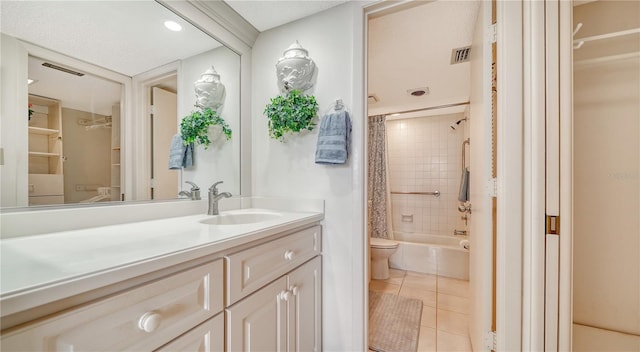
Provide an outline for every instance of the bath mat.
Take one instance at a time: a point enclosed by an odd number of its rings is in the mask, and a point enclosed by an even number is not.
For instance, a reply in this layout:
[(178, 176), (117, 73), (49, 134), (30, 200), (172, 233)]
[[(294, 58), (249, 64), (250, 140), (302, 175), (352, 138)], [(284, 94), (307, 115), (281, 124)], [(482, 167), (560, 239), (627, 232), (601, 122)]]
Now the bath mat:
[(369, 349), (378, 352), (413, 352), (417, 351), (422, 309), (422, 300), (407, 298), (389, 294), (369, 291)]

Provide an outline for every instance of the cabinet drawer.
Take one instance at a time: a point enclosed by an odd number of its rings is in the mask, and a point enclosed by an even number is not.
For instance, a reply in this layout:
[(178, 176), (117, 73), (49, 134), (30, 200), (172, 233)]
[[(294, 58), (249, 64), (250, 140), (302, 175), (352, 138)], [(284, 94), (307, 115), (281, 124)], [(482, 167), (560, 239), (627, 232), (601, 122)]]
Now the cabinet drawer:
[(320, 253), (321, 249), (321, 226), (315, 226), (237, 253), (227, 256), (227, 267), (229, 281), (227, 287), (227, 305), (230, 305), (291, 270)]
[(224, 313), (220, 313), (215, 317), (198, 326), (159, 349), (155, 352), (193, 352), (224, 352)]
[(10, 351), (88, 351), (154, 350), (223, 310), (223, 260), (213, 262), (176, 274), (83, 307), (77, 308), (2, 336), (2, 349)]

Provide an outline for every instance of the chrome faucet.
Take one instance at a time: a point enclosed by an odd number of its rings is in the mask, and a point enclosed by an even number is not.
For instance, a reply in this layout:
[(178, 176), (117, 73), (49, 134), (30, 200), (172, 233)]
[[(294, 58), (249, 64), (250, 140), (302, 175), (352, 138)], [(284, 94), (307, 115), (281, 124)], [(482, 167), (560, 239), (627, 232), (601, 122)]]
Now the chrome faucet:
[(209, 188), (208, 197), (208, 215), (219, 215), (218, 201), (222, 198), (229, 198), (233, 196), (229, 192), (225, 192), (219, 193), (216, 185), (223, 183), (223, 180), (215, 183)]
[(179, 192), (179, 196), (185, 196), (191, 198), (191, 200), (200, 200), (201, 198), (200, 193), (200, 189), (195, 183), (188, 181), (184, 182), (192, 186), (190, 192), (185, 191), (181, 191)]

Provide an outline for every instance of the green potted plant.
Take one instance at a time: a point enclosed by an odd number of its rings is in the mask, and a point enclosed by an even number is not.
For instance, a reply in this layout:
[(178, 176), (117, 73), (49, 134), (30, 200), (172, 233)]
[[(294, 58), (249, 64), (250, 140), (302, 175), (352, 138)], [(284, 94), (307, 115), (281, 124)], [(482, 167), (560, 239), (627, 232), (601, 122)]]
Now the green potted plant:
[(216, 111), (208, 108), (207, 108), (191, 112), (191, 114), (183, 118), (180, 125), (180, 131), (185, 145), (193, 144), (196, 143), (204, 145), (206, 149), (211, 142), (208, 133), (209, 127), (215, 125), (219, 125), (227, 140), (231, 139), (232, 132), (225, 120), (218, 115)]
[(307, 130), (311, 131), (317, 125), (314, 121), (318, 107), (315, 97), (311, 95), (305, 95), (299, 90), (293, 90), (285, 95), (280, 95), (271, 99), (271, 102), (265, 107), (264, 113), (268, 119), (268, 126), (270, 137), (282, 141), (285, 133), (290, 132), (299, 132), (303, 130)]

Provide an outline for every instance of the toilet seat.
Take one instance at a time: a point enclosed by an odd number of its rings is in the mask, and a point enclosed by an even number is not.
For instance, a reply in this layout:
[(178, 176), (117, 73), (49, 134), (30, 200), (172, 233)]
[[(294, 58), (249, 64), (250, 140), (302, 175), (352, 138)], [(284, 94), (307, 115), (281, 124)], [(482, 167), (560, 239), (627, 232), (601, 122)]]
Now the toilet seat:
[(370, 246), (373, 248), (389, 249), (396, 248), (398, 247), (398, 243), (394, 241), (380, 238), (376, 238), (372, 237), (371, 239), (370, 237)]

